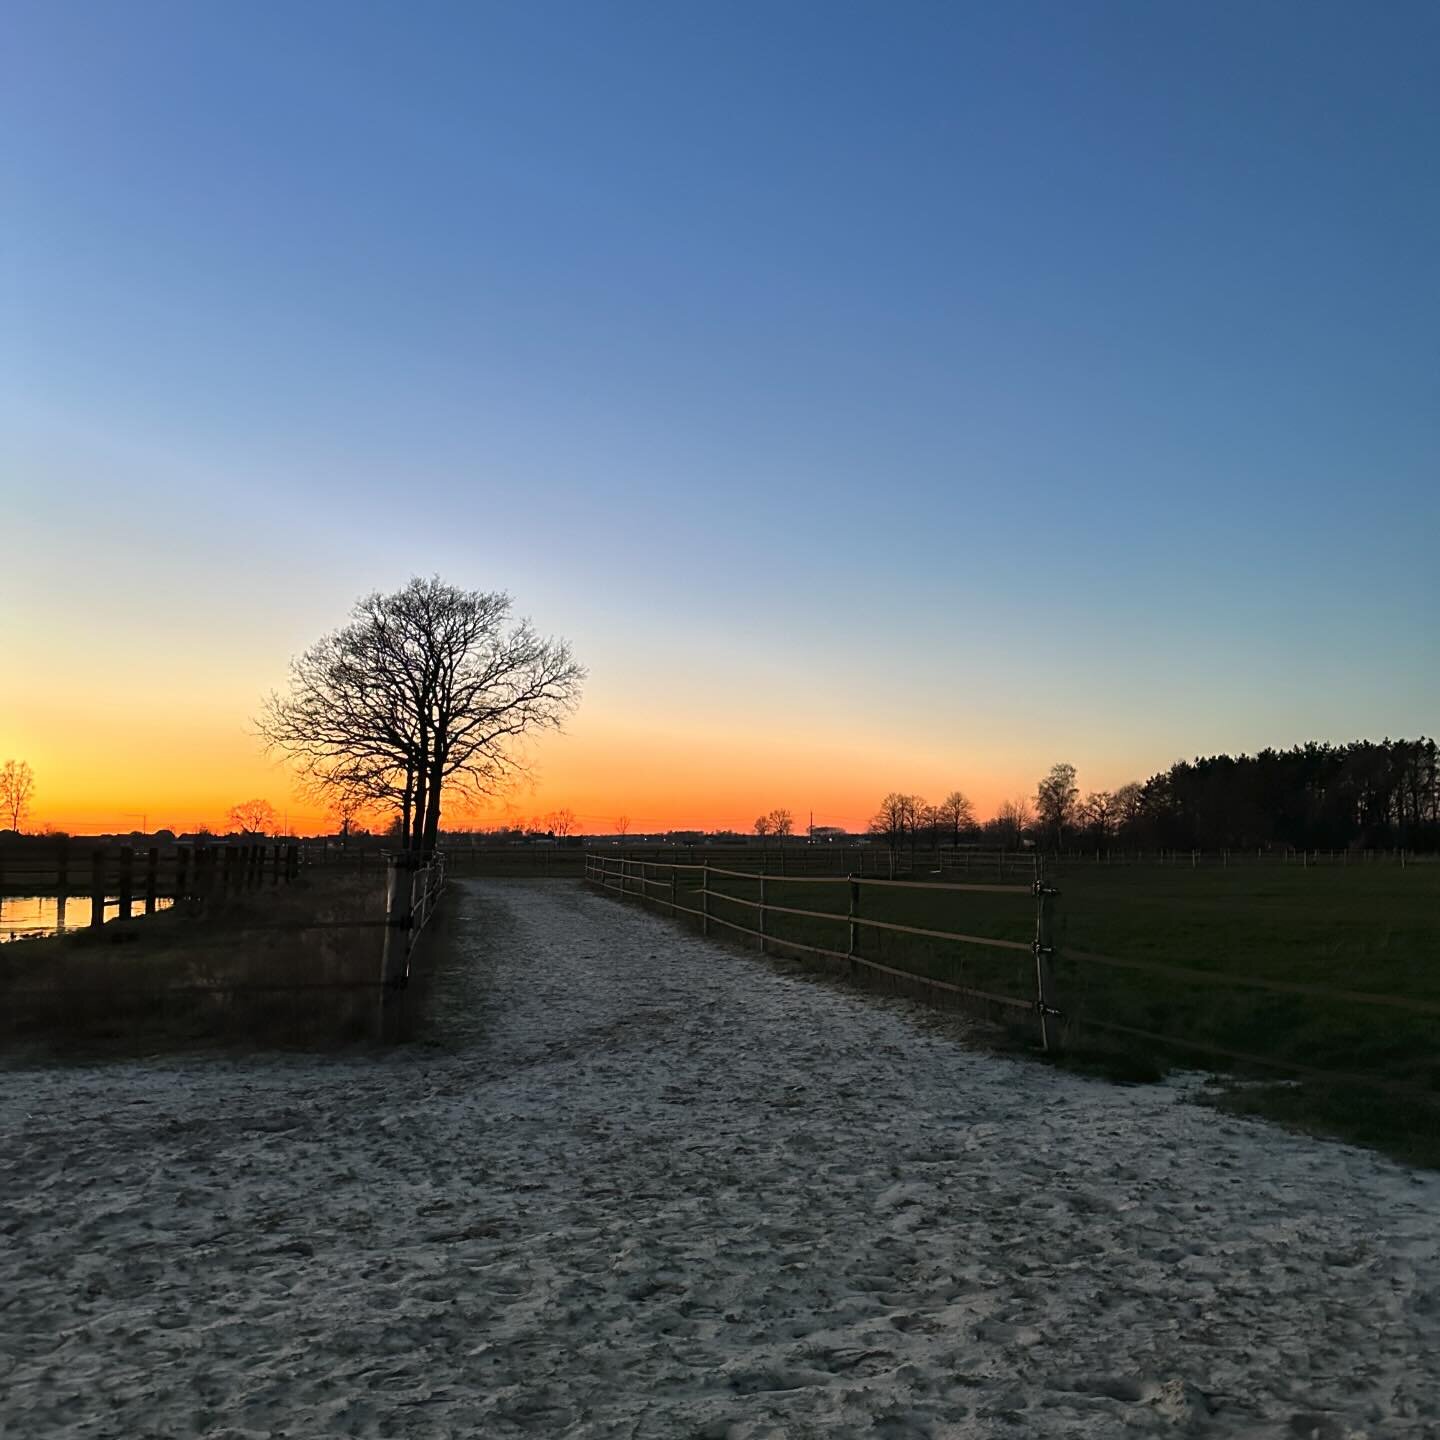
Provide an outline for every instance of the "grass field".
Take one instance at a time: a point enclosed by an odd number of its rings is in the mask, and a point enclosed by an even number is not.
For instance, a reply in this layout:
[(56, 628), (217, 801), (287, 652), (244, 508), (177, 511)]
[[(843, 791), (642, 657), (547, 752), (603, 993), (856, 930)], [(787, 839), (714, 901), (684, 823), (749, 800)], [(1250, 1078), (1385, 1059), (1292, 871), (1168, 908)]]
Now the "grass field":
[[(1440, 1005), (1440, 864), (1339, 868), (1210, 868), (1076, 866), (1055, 875), (1056, 1000), (1065, 1017), (1065, 1062), (1138, 1078), (1176, 1067), (1222, 1069), (1247, 1078), (1223, 1103), (1374, 1145), (1418, 1163), (1440, 1165), (1440, 1016), (1309, 995), (1270, 993), (1226, 983), (1247, 978), (1306, 984)], [(868, 885), (861, 889), (860, 915), (896, 924), (1027, 942), (1035, 936), (1035, 906), (1031, 896)], [(903, 971), (1028, 1000), (1036, 998), (1031, 954), (861, 928), (856, 953)], [(833, 915), (830, 921), (769, 913), (765, 928), (774, 939), (845, 952), (847, 884), (768, 877), (766, 902)], [(714, 917), (758, 929), (757, 878), (712, 875), (710, 905)], [(1202, 971), (1195, 980), (1086, 961), (1082, 953)], [(1339, 1075), (1330, 1080), (1205, 1053), (1207, 1046)], [(677, 903), (700, 909), (698, 870), (677, 871)], [(1034, 1039), (1034, 1020), (1016, 1012), (997, 1012), (1008, 1017), (1017, 1043)], [(1108, 1024), (1170, 1037), (1162, 1042), (1102, 1029)]]

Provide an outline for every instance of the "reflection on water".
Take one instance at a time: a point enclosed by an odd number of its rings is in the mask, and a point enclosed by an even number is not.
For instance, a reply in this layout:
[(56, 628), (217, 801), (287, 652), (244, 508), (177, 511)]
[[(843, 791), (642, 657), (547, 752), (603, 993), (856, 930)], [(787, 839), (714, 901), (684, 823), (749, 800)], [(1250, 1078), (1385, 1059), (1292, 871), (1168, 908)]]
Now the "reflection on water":
[[(92, 923), (93, 901), (89, 896), (51, 896), (0, 896), (0, 943), (29, 938), (36, 938), (87, 927)], [(109, 921), (119, 916), (119, 896), (104, 900), (104, 918)], [(145, 914), (143, 896), (132, 901), (132, 914), (139, 916)], [(156, 898), (155, 910), (166, 910), (174, 902), (168, 898)]]

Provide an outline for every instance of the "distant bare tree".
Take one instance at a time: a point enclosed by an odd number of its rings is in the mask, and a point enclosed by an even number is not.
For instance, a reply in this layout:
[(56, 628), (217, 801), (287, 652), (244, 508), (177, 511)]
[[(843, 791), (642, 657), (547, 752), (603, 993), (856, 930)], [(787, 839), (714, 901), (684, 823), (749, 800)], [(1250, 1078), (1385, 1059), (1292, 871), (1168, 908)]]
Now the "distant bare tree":
[(6, 760), (0, 771), (0, 815), (6, 820), (8, 829), (19, 831), (29, 809), (35, 788), (33, 771), (27, 761)]
[(1063, 841), (1065, 832), (1073, 827), (1078, 811), (1079, 790), (1076, 784), (1076, 771), (1074, 765), (1060, 763), (1053, 766), (1048, 774), (1038, 783), (1035, 802), (1039, 823), (1049, 839), (1058, 847)]
[(614, 820), (615, 832), (622, 838), (626, 837), (629, 832), (631, 824), (631, 818), (627, 815), (620, 815)]
[(370, 803), (363, 796), (345, 793), (340, 793), (332, 805), (331, 814), (336, 826), (336, 831), (343, 845), (348, 844), (348, 840), (357, 828), (357, 822), (366, 812)]
[(949, 793), (936, 809), (938, 822), (949, 831), (952, 844), (958, 845), (962, 834), (972, 829), (975, 823), (975, 815), (973, 805), (966, 795), (957, 789)]
[(762, 838), (766, 837), (771, 833), (772, 821), (770, 815), (762, 815), (755, 820), (754, 825), (754, 832), (757, 836)]
[(918, 839), (925, 831), (933, 809), (924, 798), (917, 794), (909, 794), (904, 797), (906, 804), (905, 818), (910, 840), (910, 847), (913, 855)]
[(267, 800), (255, 798), (238, 803), (229, 810), (227, 819), (232, 831), (250, 835), (263, 836), (273, 833), (277, 825), (277, 816), (274, 808)]
[(879, 809), (870, 824), (870, 833), (884, 837), (889, 847), (893, 850), (901, 848), (906, 838), (910, 839), (912, 850), (922, 823), (923, 817), (928, 807), (921, 796), (892, 791), (885, 796)]
[(1017, 797), (1012, 800), (1002, 803), (993, 822), (1002, 844), (1018, 846), (1025, 835), (1035, 825), (1035, 814), (1025, 797)]
[(541, 638), (525, 620), (511, 623), (508, 595), (459, 589), (434, 578), (414, 580), (393, 595), (372, 594), (357, 602), (348, 625), (324, 638), (293, 663), (287, 693), (268, 696), (258, 728), (270, 747), (290, 757), (305, 784), (327, 795), (351, 794), (394, 807), (400, 816), (402, 844), (410, 850), (433, 850), (439, 831), (442, 797), (450, 790), (478, 798), (500, 792), (525, 768), (521, 746), (532, 733), (559, 727), (578, 702), (584, 671), (563, 641)]
[(1116, 815), (1115, 797), (1108, 791), (1096, 791), (1087, 796), (1079, 808), (1079, 814), (1085, 825), (1098, 840), (1107, 840), (1113, 832)]
[(577, 821), (574, 811), (565, 807), (549, 813), (546, 818), (546, 826), (549, 831), (558, 837), (566, 837), (575, 832)]
[(897, 792), (892, 792), (884, 797), (878, 810), (869, 822), (868, 831), (871, 835), (884, 839), (888, 847), (893, 850), (899, 848), (900, 839), (903, 835), (903, 797)]
[(780, 838), (789, 837), (794, 831), (794, 821), (792, 812), (784, 807), (773, 809), (768, 816), (770, 832)]

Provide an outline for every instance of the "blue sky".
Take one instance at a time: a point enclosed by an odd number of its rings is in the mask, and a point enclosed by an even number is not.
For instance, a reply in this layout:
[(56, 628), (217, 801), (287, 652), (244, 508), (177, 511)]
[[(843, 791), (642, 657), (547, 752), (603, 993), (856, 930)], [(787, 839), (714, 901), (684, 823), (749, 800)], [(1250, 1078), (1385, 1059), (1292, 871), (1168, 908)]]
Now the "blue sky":
[(80, 695), (96, 639), (129, 659), (87, 677), (108, 706), (141, 714), (199, 705), (217, 733), (362, 591), (435, 569), (461, 583), (510, 589), (542, 625), (571, 635), (595, 674), (563, 778), (646, 736), (719, 760), (739, 793), (776, 755), (824, 755), (837, 771), (889, 744), (898, 784), (952, 768), (1000, 794), (1062, 757), (1098, 786), (1146, 773), (1183, 753), (1433, 729), (1440, 692), (1437, 459), (1440, 454), (1440, 9), (1432, 5), (251, 5), (10, 4), (0, 77), (1, 477), (14, 538), (0, 602), (27, 680), (0, 746), (33, 748)]

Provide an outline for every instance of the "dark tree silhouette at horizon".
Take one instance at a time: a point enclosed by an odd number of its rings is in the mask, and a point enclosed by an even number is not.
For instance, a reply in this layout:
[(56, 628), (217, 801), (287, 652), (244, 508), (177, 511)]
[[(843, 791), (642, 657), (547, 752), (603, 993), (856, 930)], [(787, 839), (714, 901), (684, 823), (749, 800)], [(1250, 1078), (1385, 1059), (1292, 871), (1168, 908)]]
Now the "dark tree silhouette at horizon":
[(393, 594), (372, 593), (355, 604), (350, 623), (327, 636), (292, 663), (288, 691), (269, 695), (258, 727), (268, 746), (290, 758), (305, 786), (332, 799), (351, 795), (395, 809), (404, 850), (429, 852), (437, 842), (444, 794), (454, 790), (478, 799), (502, 792), (526, 769), (522, 743), (536, 732), (559, 728), (578, 703), (584, 673), (565, 641), (540, 637), (527, 620), (510, 621), (511, 599), (506, 593), (462, 590), (434, 578), (415, 578)]

